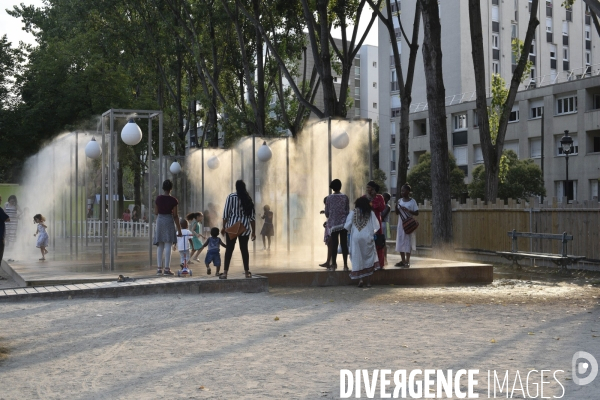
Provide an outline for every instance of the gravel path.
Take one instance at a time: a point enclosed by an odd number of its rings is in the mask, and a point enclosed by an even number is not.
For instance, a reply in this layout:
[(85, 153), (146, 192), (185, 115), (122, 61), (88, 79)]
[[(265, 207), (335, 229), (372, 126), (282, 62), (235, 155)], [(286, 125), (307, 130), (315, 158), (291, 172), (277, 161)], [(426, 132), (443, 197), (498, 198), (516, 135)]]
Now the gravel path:
[[(167, 399), (184, 398), (305, 399), (338, 398), (340, 394), (340, 369), (462, 369), (480, 369), (478, 392), (487, 399), (487, 370), (509, 371), (511, 387), (517, 369), (523, 378), (532, 369), (565, 370), (557, 375), (566, 392), (565, 399), (594, 399), (600, 388), (600, 377), (587, 386), (576, 386), (571, 379), (571, 358), (576, 351), (582, 350), (594, 354), (600, 360), (600, 287), (587, 284), (529, 282), (502, 279), (486, 286), (412, 288), (387, 286), (364, 289), (353, 287), (286, 289), (272, 288), (270, 293), (256, 294), (173, 295), (0, 304), (0, 399)], [(547, 373), (544, 396), (560, 396), (561, 387)], [(2, 347), (9, 354), (2, 361)], [(521, 398), (519, 391), (512, 398)]]

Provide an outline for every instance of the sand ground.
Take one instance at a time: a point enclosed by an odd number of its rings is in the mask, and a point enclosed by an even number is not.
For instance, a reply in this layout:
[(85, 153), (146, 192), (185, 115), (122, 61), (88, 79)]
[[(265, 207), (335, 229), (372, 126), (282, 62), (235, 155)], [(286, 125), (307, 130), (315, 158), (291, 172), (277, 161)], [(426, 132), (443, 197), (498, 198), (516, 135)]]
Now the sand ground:
[[(598, 399), (600, 376), (588, 386), (576, 386), (571, 379), (571, 358), (576, 351), (587, 351), (600, 360), (600, 288), (597, 280), (582, 278), (577, 281), (542, 282), (502, 279), (485, 286), (413, 288), (391, 286), (360, 289), (354, 287), (312, 288), (272, 288), (270, 293), (249, 294), (175, 295), (31, 302), (0, 304), (0, 346), (7, 355), (0, 363), (0, 399), (307, 399), (338, 398), (340, 394), (340, 369), (479, 369), (479, 398), (487, 398), (487, 370), (510, 371), (510, 386), (518, 369), (522, 378), (532, 369), (565, 370), (557, 375), (565, 390), (564, 399)], [(560, 396), (562, 390), (548, 372), (545, 396)], [(518, 390), (512, 398), (524, 398)]]

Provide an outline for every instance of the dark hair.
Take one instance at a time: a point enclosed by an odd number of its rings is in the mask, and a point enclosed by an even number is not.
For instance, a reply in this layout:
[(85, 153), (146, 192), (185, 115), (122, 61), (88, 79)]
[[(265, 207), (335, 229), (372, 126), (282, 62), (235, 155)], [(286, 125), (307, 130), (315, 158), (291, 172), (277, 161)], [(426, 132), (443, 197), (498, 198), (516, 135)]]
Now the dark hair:
[(188, 227), (188, 223), (186, 219), (185, 218), (181, 218), (180, 221), (180, 227), (183, 229), (187, 229)]
[(42, 222), (45, 221), (45, 217), (41, 214), (36, 214), (35, 216), (34, 214), (33, 220), (34, 218), (34, 222), (35, 224), (37, 219), (38, 220)]
[(378, 193), (380, 189), (380, 186), (374, 181), (369, 181), (366, 185), (372, 188)]
[(204, 215), (200, 212), (193, 212), (186, 215), (186, 220), (188, 220), (188, 221), (196, 219), (199, 215)]
[(326, 204), (327, 199), (327, 195), (324, 199), (324, 204)]
[(342, 184), (340, 180), (339, 179), (335, 179), (331, 181), (330, 186), (329, 186), (332, 190), (337, 191), (341, 190), (342, 186)]
[(384, 195), (383, 196), (386, 202), (390, 200), (391, 198), (391, 197), (390, 193), (386, 192), (382, 194)]
[(212, 237), (218, 237), (220, 230), (219, 232), (219, 228), (215, 227), (213, 227), (210, 232)]
[(9, 196), (7, 201), (9, 202), (13, 199), (15, 200), (15, 204), (18, 204), (18, 201), (16, 195), (11, 195)]
[(237, 195), (241, 202), (243, 213), (247, 216), (251, 216), (254, 209), (254, 204), (248, 192), (247, 191), (245, 182), (242, 180), (237, 180), (235, 186)]
[(162, 189), (165, 191), (171, 191), (173, 187), (173, 184), (171, 180), (168, 179), (164, 181), (162, 185)]
[(370, 201), (365, 197), (360, 197), (356, 199), (354, 204), (356, 208), (360, 209), (364, 216), (365, 215), (369, 215), (372, 209), (370, 203)]
[(410, 192), (412, 192), (412, 187), (407, 183), (406, 183), (400, 188), (405, 188)]

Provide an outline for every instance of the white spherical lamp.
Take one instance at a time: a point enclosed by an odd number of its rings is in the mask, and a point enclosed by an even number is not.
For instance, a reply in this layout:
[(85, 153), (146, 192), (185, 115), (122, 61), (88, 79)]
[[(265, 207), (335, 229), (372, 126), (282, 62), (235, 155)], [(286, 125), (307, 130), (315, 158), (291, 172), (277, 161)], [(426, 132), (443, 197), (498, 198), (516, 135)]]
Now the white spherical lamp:
[(170, 172), (175, 175), (180, 173), (182, 170), (182, 168), (180, 164), (176, 161), (174, 161), (170, 166)]
[(102, 153), (102, 149), (98, 142), (93, 137), (90, 142), (86, 145), (85, 150), (85, 152), (86, 156), (92, 159), (96, 159), (100, 157)]
[(210, 169), (217, 169), (220, 165), (220, 161), (218, 157), (217, 156), (213, 156), (207, 160), (207, 164)]
[(124, 143), (131, 146), (138, 144), (142, 138), (142, 132), (139, 126), (134, 122), (132, 117), (128, 122), (123, 128), (121, 133), (121, 137)]
[(265, 140), (262, 146), (258, 149), (257, 154), (258, 159), (262, 162), (266, 162), (270, 160), (272, 157), (272, 152), (270, 148), (267, 144)]
[(332, 146), (338, 149), (343, 149), (348, 146), (349, 142), (350, 139), (348, 134), (345, 131), (340, 134), (338, 134), (332, 141)]

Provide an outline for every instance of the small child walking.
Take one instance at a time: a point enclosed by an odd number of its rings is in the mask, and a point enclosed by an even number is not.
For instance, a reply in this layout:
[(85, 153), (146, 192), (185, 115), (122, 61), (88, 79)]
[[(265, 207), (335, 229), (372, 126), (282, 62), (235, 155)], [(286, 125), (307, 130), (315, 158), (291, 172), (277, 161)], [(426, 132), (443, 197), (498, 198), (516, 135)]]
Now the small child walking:
[(192, 244), (191, 251), (190, 260), (200, 261), (198, 258), (203, 248), (203, 244), (201, 238), (204, 240), (207, 239), (201, 233), (203, 232), (202, 221), (203, 223), (204, 216), (202, 212), (195, 212), (189, 213), (186, 217), (187, 221), (189, 221), (192, 234), (191, 240)]
[(205, 247), (209, 247), (205, 258), (205, 262), (207, 270), (207, 275), (211, 275), (211, 270), (210, 266), (211, 262), (213, 263), (216, 268), (215, 276), (219, 276), (222, 274), (219, 273), (221, 265), (220, 250), (219, 246), (226, 247), (225, 243), (220, 239), (219, 234), (220, 233), (219, 228), (213, 227), (210, 232), (211, 235), (202, 246), (201, 250)]
[(177, 238), (177, 249), (180, 255), (180, 266), (181, 270), (178, 272), (178, 276), (185, 275), (191, 275), (191, 271), (189, 270), (188, 265), (190, 249), (189, 240), (192, 236), (192, 232), (188, 228), (188, 224), (186, 220), (182, 218), (180, 221), (182, 236)]
[(37, 229), (33, 236), (39, 235), (37, 239), (36, 247), (40, 248), (42, 256), (39, 260), (44, 262), (45, 256), (48, 252), (46, 248), (48, 245), (49, 237), (46, 231), (47, 226), (43, 223), (47, 220), (41, 214), (37, 214), (33, 217), (35, 225), (37, 223)]
[[(270, 250), (271, 241), (271, 237), (274, 236), (273, 213), (270, 209), (270, 205), (265, 205), (263, 209), (265, 213), (260, 217), (265, 220), (262, 228), (261, 232), (263, 243), (263, 250)], [(268, 239), (268, 248), (266, 242)]]

